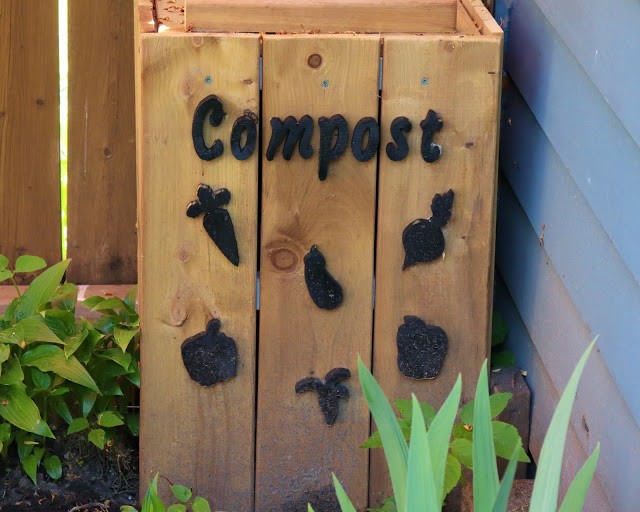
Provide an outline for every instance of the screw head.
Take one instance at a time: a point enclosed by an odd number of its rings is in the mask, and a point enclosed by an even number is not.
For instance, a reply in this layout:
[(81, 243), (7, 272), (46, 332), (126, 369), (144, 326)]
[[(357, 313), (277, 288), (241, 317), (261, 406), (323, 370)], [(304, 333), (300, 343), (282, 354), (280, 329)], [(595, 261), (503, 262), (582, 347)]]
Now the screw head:
[(204, 78), (204, 82), (207, 84), (211, 84), (213, 81), (212, 77), (208, 75)]
[(424, 86), (428, 85), (429, 81), (426, 77), (423, 77), (421, 81), (421, 84)]
[(329, 86), (329, 82), (328, 80), (324, 80), (322, 83), (322, 87), (327, 88)]

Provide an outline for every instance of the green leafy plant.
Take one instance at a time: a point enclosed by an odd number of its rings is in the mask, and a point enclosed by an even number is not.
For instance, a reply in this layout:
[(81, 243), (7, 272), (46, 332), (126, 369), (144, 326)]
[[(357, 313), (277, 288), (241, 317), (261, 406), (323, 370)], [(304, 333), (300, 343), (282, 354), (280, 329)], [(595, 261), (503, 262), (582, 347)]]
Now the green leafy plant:
[(515, 366), (515, 357), (512, 351), (508, 350), (505, 346), (506, 339), (508, 332), (508, 325), (503, 319), (499, 312), (494, 310), (492, 318), (491, 358), (491, 368)]
[[(463, 406), (460, 411), (459, 420), (453, 427), (446, 460), (443, 500), (462, 478), (462, 466), (473, 470), (473, 434), (474, 422), (473, 413), (475, 401), (471, 401)], [(529, 462), (529, 458), (522, 447), (522, 441), (516, 428), (504, 422), (492, 420), (492, 428), (494, 449), (497, 456), (509, 460), (516, 446), (520, 446), (518, 453), (518, 461)], [(394, 403), (399, 414), (396, 420), (406, 442), (410, 442), (413, 416), (412, 400), (395, 400)], [(504, 409), (512, 397), (512, 393), (498, 393), (489, 396), (490, 412), (492, 419), (497, 417)], [(436, 410), (426, 402), (419, 402), (419, 406), (423, 417), (427, 431), (436, 417)], [(383, 446), (380, 431), (375, 431), (366, 442), (362, 444), (360, 448), (378, 448)], [(393, 512), (397, 510), (394, 497), (385, 499), (381, 508), (371, 508), (369, 512)]]
[(58, 457), (47, 452), (46, 440), (55, 437), (53, 431), (66, 435), (86, 431), (88, 440), (101, 449), (111, 444), (118, 428), (126, 424), (135, 436), (138, 432), (138, 415), (129, 410), (135, 388), (139, 386), (138, 342), (139, 318), (135, 309), (135, 287), (124, 299), (92, 297), (84, 301), (84, 305), (102, 315), (95, 323), (76, 317), (78, 289), (73, 284), (61, 282), (70, 261), (65, 260), (45, 270), (21, 293), (14, 277), (16, 273), (37, 271), (47, 266), (43, 259), (31, 256), (22, 256), (17, 259), (13, 270), (8, 269), (9, 260), (0, 254), (0, 281), (11, 280), (16, 290), (16, 298), (9, 304), (0, 320), (0, 453), (6, 457), (9, 446), (15, 444), (22, 467), (35, 484), (38, 466), (42, 465), (51, 478), (61, 478), (62, 466)]
[[(145, 495), (140, 512), (185, 512), (189, 510), (193, 512), (211, 512), (210, 506), (207, 500), (198, 496), (193, 497), (193, 490), (181, 485), (170, 485), (172, 496), (178, 501), (167, 507), (158, 494), (158, 474), (156, 474), (150, 484)], [(137, 508), (127, 505), (121, 507), (121, 512), (138, 512)]]
[[(369, 371), (359, 358), (358, 363), (360, 382), (370, 410), (380, 433), (394, 492), (398, 512), (435, 512), (441, 510), (448, 450), (461, 392), (461, 380), (459, 376), (450, 394), (427, 428), (420, 404), (413, 395), (410, 443), (408, 444), (391, 407), (382, 390)], [(535, 481), (529, 511), (534, 512), (579, 512), (582, 508), (599, 457), (599, 444), (577, 474), (558, 509), (558, 493), (563, 454), (569, 419), (579, 380), (595, 341), (593, 341), (580, 359), (561, 397), (544, 440), (538, 465), (538, 476)], [(474, 504), (475, 512), (505, 512), (521, 447), (518, 443), (514, 448), (502, 481), (498, 477), (488, 384), (487, 365), (485, 361), (478, 379), (473, 409), (473, 447), (472, 451)], [(336, 493), (343, 512), (356, 511), (334, 474)]]

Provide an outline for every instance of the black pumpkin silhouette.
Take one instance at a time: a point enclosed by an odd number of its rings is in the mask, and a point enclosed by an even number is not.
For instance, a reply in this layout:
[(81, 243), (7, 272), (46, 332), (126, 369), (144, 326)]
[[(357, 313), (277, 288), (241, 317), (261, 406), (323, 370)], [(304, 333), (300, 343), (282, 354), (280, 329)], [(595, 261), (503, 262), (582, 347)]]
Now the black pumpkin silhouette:
[(201, 332), (183, 342), (181, 349), (183, 363), (191, 379), (203, 386), (211, 386), (217, 383), (229, 380), (237, 375), (237, 361), (238, 357), (236, 343), (232, 338), (219, 331), (222, 323), (217, 319), (213, 319), (207, 323), (206, 332)]
[(415, 316), (404, 316), (404, 323), (398, 329), (397, 336), (398, 358), (397, 362), (400, 372), (407, 377), (415, 379), (433, 379), (440, 373), (448, 348), (448, 338), (444, 330), (438, 326), (426, 324), (423, 320)]
[(436, 194), (431, 203), (432, 217), (428, 219), (416, 219), (405, 228), (402, 235), (402, 239), (405, 250), (405, 259), (403, 265), (403, 270), (417, 263), (434, 261), (442, 256), (445, 248), (445, 239), (441, 228), (446, 225), (451, 216), (451, 209), (453, 205), (454, 193), (450, 190), (444, 194)]
[(306, 377), (297, 382), (295, 387), (296, 393), (302, 393), (308, 391), (316, 391), (320, 407), (324, 415), (326, 424), (331, 426), (335, 421), (339, 411), (339, 399), (349, 399), (349, 389), (340, 382), (351, 377), (351, 372), (346, 368), (335, 368), (327, 372), (324, 380), (314, 377)]
[(313, 245), (309, 252), (304, 256), (305, 272), (305, 279), (308, 291), (315, 304), (320, 308), (330, 310), (335, 309), (341, 305), (343, 300), (343, 291), (340, 285), (326, 269), (326, 260), (316, 245)]

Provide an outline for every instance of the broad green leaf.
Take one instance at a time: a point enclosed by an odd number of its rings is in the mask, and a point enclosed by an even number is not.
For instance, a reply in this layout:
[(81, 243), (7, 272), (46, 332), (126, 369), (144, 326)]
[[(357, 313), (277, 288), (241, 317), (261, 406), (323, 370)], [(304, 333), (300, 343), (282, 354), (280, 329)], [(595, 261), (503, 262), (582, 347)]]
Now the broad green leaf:
[(387, 498), (382, 502), (382, 507), (378, 508), (368, 509), (367, 508), (368, 512), (398, 512), (396, 506), (394, 496)]
[(70, 389), (69, 387), (61, 386), (52, 391), (50, 395), (51, 396), (53, 397), (57, 396), (61, 396), (65, 394), (69, 393)]
[(132, 361), (125, 376), (125, 378), (131, 382), (134, 385), (139, 388), (140, 386), (140, 375), (139, 370), (138, 361), (132, 358)]
[(88, 440), (101, 450), (104, 449), (105, 442), (105, 438), (106, 432), (102, 429), (91, 429), (88, 435)]
[(512, 367), (516, 365), (515, 355), (512, 351), (508, 350), (502, 350), (497, 352), (492, 352), (491, 357), (491, 364), (492, 368), (501, 368)]
[(37, 484), (37, 467), (38, 463), (36, 455), (32, 453), (24, 458), (22, 462), (22, 466), (25, 472), (33, 482), (35, 484)]
[(308, 504), (308, 512), (315, 512), (314, 510), (310, 504)]
[(378, 448), (382, 447), (382, 442), (380, 437), (380, 433), (376, 430), (365, 442), (360, 445), (360, 448)]
[(97, 419), (98, 424), (103, 427), (113, 427), (117, 426), (124, 425), (124, 422), (121, 415), (114, 411), (105, 411), (98, 414)]
[(568, 424), (579, 381), (589, 355), (595, 343), (595, 339), (589, 346), (577, 364), (559, 401), (543, 443), (538, 463), (535, 481), (530, 504), (530, 512), (546, 512), (556, 509), (558, 500), (558, 492), (561, 469)]
[(100, 303), (107, 299), (103, 298), (105, 297), (97, 296), (92, 296), (87, 298), (82, 302), (83, 306), (89, 309), (92, 309)]
[(21, 357), (22, 364), (28, 366), (34, 366), (43, 371), (51, 371), (66, 379), (86, 387), (94, 391), (99, 392), (97, 385), (86, 369), (82, 365), (73, 355), (67, 359), (62, 349), (53, 345), (40, 345), (32, 349), (27, 350)]
[(129, 505), (124, 505), (120, 507), (120, 512), (139, 512), (136, 508)]
[(472, 457), (473, 446), (471, 441), (467, 439), (463, 438), (456, 438), (451, 441), (450, 446), (451, 452), (462, 464), (468, 468), (473, 468), (473, 455)]
[(67, 282), (59, 286), (51, 300), (52, 304), (66, 312), (74, 312), (77, 300), (78, 290), (74, 284)]
[(211, 510), (209, 504), (207, 500), (201, 497), (196, 497), (193, 502), (191, 506), (191, 508), (193, 512), (211, 512)]
[[(408, 452), (407, 473), (406, 508), (401, 510), (416, 512), (429, 512), (438, 510), (441, 503), (438, 498), (437, 485), (438, 476), (432, 463), (434, 457), (430, 450), (432, 446), (428, 439), (423, 416), (417, 399), (413, 396), (411, 439)], [(442, 470), (444, 474), (444, 462)]]
[(48, 309), (40, 312), (44, 314), (43, 320), (49, 329), (60, 339), (65, 339), (68, 335), (73, 333), (71, 326), (75, 323), (75, 316), (69, 327), (68, 325), (69, 321), (68, 317), (69, 313), (64, 311)]
[(15, 263), (15, 267), (14, 271), (17, 273), (22, 273), (33, 272), (41, 269), (46, 267), (46, 261), (41, 258), (36, 256), (22, 255), (17, 258)]
[(99, 352), (99, 356), (113, 361), (119, 365), (124, 369), (128, 371), (128, 369), (131, 364), (132, 357), (131, 354), (120, 350), (116, 348), (111, 348)]
[(341, 508), (341, 512), (356, 512), (356, 510), (341, 484), (334, 473), (332, 473), (332, 478), (337, 498)]
[(127, 417), (127, 425), (129, 429), (134, 436), (139, 436), (140, 427), (139, 420), (139, 414), (128, 414)]
[(177, 503), (179, 504), (174, 504), (170, 505), (167, 509), (167, 512), (185, 512), (187, 511), (187, 507), (183, 504), (181, 503)]
[(67, 430), (68, 435), (82, 431), (89, 428), (89, 424), (88, 420), (84, 417), (83, 417), (73, 419), (69, 426)]
[(5, 442), (9, 440), (11, 436), (11, 427), (9, 423), (4, 423), (0, 424), (0, 442)]
[(7, 269), (3, 269), (1, 270), (0, 271), (0, 282), (7, 280), (13, 277), (13, 272)]
[(521, 438), (516, 428), (512, 425), (503, 422), (493, 421), (492, 426), (496, 455), (508, 460), (513, 452), (514, 448), (518, 445), (520, 446), (518, 453), (518, 461), (525, 462), (531, 462), (521, 445)]
[(474, 512), (491, 512), (499, 489), (499, 483), (492, 429), (488, 388), (487, 361), (485, 360), (478, 379), (474, 402), (473, 431), (473, 492)]
[[(506, 392), (504, 393), (497, 393), (489, 396), (489, 401), (491, 418), (494, 418), (500, 414), (506, 407), (509, 401), (512, 397), (511, 393)], [(471, 401), (464, 406), (461, 410), (461, 421), (468, 425), (473, 425), (474, 401)], [(511, 450), (509, 453), (506, 458), (510, 456)]]
[(5, 256), (1, 254), (0, 255), (0, 271), (5, 269), (7, 266), (9, 262), (9, 259)]
[(63, 399), (50, 396), (51, 397), (48, 402), (48, 403), (55, 411), (67, 424), (71, 424), (73, 420), (71, 413), (67, 404)]
[(64, 350), (64, 354), (67, 359), (74, 354), (80, 347), (87, 337), (89, 333), (86, 329), (78, 333), (73, 335), (66, 338), (65, 343)]
[[(492, 346), (500, 345), (504, 342), (508, 333), (508, 327), (507, 323), (503, 320), (502, 316), (496, 311), (494, 311), (492, 321)], [(493, 359), (492, 362), (493, 365)]]
[(92, 308), (93, 311), (114, 310), (119, 309), (127, 309), (127, 305), (123, 301), (123, 300), (117, 297), (110, 297), (106, 299), (99, 302), (94, 306)]
[(94, 322), (93, 326), (97, 330), (103, 334), (111, 334), (116, 325), (119, 325), (119, 317), (112, 315), (105, 315), (100, 318)]
[(175, 497), (177, 499), (181, 502), (186, 503), (191, 499), (192, 493), (191, 489), (182, 485), (171, 485), (171, 491)]
[(24, 341), (24, 334), (22, 326), (18, 324), (9, 327), (4, 329), (0, 331), (0, 343), (7, 344), (22, 346)]
[(87, 417), (91, 411), (96, 401), (97, 397), (97, 393), (84, 388), (81, 390), (79, 390), (78, 396), (80, 401), (82, 412), (83, 417)]
[(34, 367), (30, 369), (31, 371), (31, 378), (34, 385), (37, 389), (46, 389), (50, 387), (52, 383), (52, 379), (50, 375)]
[(583, 508), (587, 492), (591, 483), (599, 457), (600, 447), (599, 442), (594, 451), (587, 460), (578, 472), (566, 493), (561, 506), (558, 512), (580, 512)]
[(131, 312), (135, 312), (136, 299), (137, 293), (137, 286), (135, 286), (131, 288), (131, 289), (127, 294), (124, 299), (124, 303), (128, 306), (128, 308)]
[(23, 295), (19, 304), (15, 312), (16, 318), (19, 320), (32, 316), (45, 304), (49, 301), (55, 292), (71, 260), (65, 260), (54, 265), (35, 278)]
[(54, 438), (54, 436), (46, 423), (42, 420), (37, 406), (33, 401), (26, 393), (24, 385), (18, 384), (16, 385), (0, 386), (0, 416), (13, 425), (25, 431), (30, 432), (50, 438)]
[[(411, 400), (407, 399), (399, 399), (394, 401), (395, 405), (402, 417), (411, 420), (412, 416), (412, 404)], [(422, 411), (426, 426), (429, 427), (431, 423), (436, 415), (436, 410), (429, 404), (425, 402), (420, 402), (420, 407)], [(410, 429), (410, 422), (409, 427)]]
[(165, 512), (165, 508), (163, 503), (159, 497), (157, 491), (158, 477), (157, 473), (152, 480), (146, 493), (142, 505), (142, 512)]
[(115, 326), (113, 331), (114, 339), (117, 345), (125, 352), (130, 342), (135, 336), (139, 331), (137, 328), (135, 329), (124, 328), (119, 326)]
[(57, 480), (61, 478), (62, 474), (62, 466), (59, 457), (55, 455), (52, 455), (44, 459), (43, 464), (45, 469), (47, 473), (52, 479)]
[(0, 365), (9, 359), (10, 355), (10, 348), (7, 344), (1, 343), (0, 344)]
[(443, 501), (447, 496), (458, 483), (460, 481), (462, 468), (460, 462), (457, 458), (450, 454), (448, 454), (446, 459), (445, 474), (443, 490)]
[(387, 399), (379, 385), (358, 356), (358, 369), (361, 386), (368, 405), (381, 437), (397, 505), (400, 510), (406, 510), (407, 463), (408, 451), (407, 443), (398, 424), (396, 417)]
[(24, 376), (20, 361), (17, 356), (13, 356), (3, 364), (2, 369), (2, 373), (0, 376), (0, 384), (4, 385), (8, 385), (19, 384), (24, 380)]
[(513, 481), (517, 465), (519, 453), (522, 448), (519, 437), (518, 442), (514, 448), (500, 485), (499, 490), (492, 508), (492, 512), (506, 512), (507, 509)]
[(431, 465), (436, 494), (436, 502), (439, 506), (444, 499), (443, 492), (447, 454), (449, 450), (449, 444), (455, 419), (457, 414), (460, 401), (462, 384), (460, 375), (458, 375), (456, 382), (450, 393), (431, 424), (427, 436), (431, 458)]

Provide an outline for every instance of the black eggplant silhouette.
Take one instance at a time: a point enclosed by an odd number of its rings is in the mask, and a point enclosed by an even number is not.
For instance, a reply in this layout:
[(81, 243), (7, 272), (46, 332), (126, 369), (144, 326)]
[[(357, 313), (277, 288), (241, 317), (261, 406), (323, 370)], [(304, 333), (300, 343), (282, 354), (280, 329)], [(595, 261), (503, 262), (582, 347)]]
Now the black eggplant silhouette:
[(341, 306), (343, 299), (343, 291), (340, 285), (326, 269), (326, 260), (316, 245), (313, 245), (308, 253), (304, 256), (305, 272), (305, 279), (308, 291), (313, 301), (319, 308), (331, 310)]
[(404, 316), (404, 323), (398, 328), (397, 337), (398, 357), (397, 362), (400, 372), (407, 377), (415, 379), (433, 379), (440, 373), (448, 348), (448, 339), (444, 330), (438, 326), (426, 324), (423, 320), (415, 316)]
[(327, 425), (332, 425), (335, 421), (337, 417), (339, 409), (339, 399), (349, 399), (349, 391), (347, 387), (339, 382), (351, 377), (351, 372), (346, 368), (335, 368), (326, 373), (324, 381), (316, 377), (306, 377), (297, 382), (295, 387), (296, 393), (301, 393), (312, 390), (316, 391), (320, 407), (324, 415), (325, 421)]
[(184, 365), (190, 377), (203, 386), (210, 386), (222, 381), (226, 381), (236, 376), (238, 355), (235, 341), (220, 331), (221, 323), (219, 319), (213, 319), (207, 323), (206, 332), (201, 332), (185, 340), (182, 345), (181, 350)]
[(224, 188), (218, 189), (214, 191), (209, 185), (204, 184), (200, 184), (197, 191), (198, 200), (189, 202), (186, 213), (188, 217), (195, 218), (204, 213), (203, 224), (206, 231), (215, 244), (229, 261), (237, 267), (239, 264), (239, 256), (237, 242), (233, 225), (229, 212), (221, 207), (228, 204), (231, 199), (231, 195), (228, 189)]
[(402, 269), (403, 270), (417, 263), (428, 262), (435, 260), (442, 256), (445, 248), (445, 240), (441, 228), (446, 225), (451, 216), (451, 209), (453, 205), (454, 193), (450, 190), (444, 194), (435, 194), (431, 205), (432, 215), (431, 219), (416, 219), (405, 228), (402, 235), (402, 240), (405, 250), (405, 258)]

